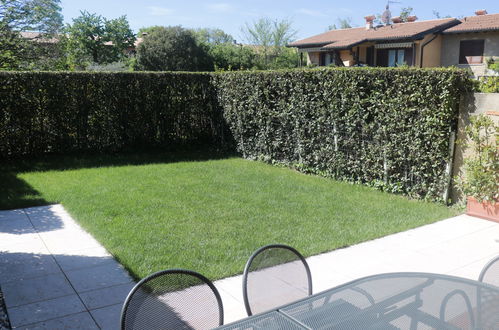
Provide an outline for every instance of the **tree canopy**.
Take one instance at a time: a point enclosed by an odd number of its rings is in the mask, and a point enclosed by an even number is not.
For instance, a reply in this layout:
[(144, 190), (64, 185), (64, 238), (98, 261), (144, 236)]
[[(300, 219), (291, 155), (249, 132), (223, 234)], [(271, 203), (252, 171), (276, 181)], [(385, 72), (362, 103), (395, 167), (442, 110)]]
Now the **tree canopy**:
[(143, 42), (138, 45), (137, 52), (137, 68), (141, 70), (160, 71), (199, 71), (212, 70), (213, 64), (206, 48), (198, 44), (193, 32), (178, 26), (173, 26), (169, 27), (156, 27), (148, 31), (148, 35), (143, 37)]
[(80, 16), (74, 19), (72, 24), (68, 24), (65, 30), (66, 34), (64, 42), (67, 53), (70, 66), (80, 68), (92, 63), (105, 64), (122, 60), (125, 56), (126, 49), (133, 47), (136, 39), (125, 16), (109, 20), (99, 15), (82, 11)]
[(49, 38), (49, 35), (54, 35), (61, 29), (63, 20), (61, 12), (60, 0), (0, 0), (0, 70), (10, 70), (27, 69), (33, 66), (36, 61), (41, 57), (50, 57), (51, 53), (49, 48), (42, 49), (39, 43), (33, 42), (27, 38), (21, 36), (20, 32), (27, 31), (35, 31), (40, 32), (41, 38)]
[(351, 28), (353, 27), (352, 22), (352, 18), (350, 17), (346, 17), (348, 18), (340, 18), (337, 20), (338, 24), (339, 25), (334, 24), (329, 26), (328, 29), (329, 30), (344, 29)]
[(402, 8), (399, 16), (403, 22), (407, 22), (408, 17), (411, 16), (412, 12), (413, 12), (413, 8), (411, 7), (404, 7), (406, 8)]
[(218, 45), (219, 44), (232, 44), (235, 40), (233, 36), (224, 32), (223, 30), (214, 28), (200, 28), (192, 30), (192, 31), (197, 40), (202, 43)]
[(61, 13), (60, 0), (0, 0), (0, 28), (8, 29), (12, 31), (35, 31), (45, 33), (55, 33), (61, 30), (63, 18)]
[[(293, 29), (291, 19), (275, 20), (263, 17), (253, 22), (252, 24), (246, 23), (242, 30), (242, 32), (247, 42), (258, 47), (258, 53), (261, 53), (263, 61), (260, 65), (262, 69), (281, 67), (277, 62), (277, 59), (284, 53), (289, 54), (286, 45), (295, 40), (298, 31)], [(295, 52), (291, 52), (297, 55), (291, 57), (291, 61), (298, 64), (298, 54)]]

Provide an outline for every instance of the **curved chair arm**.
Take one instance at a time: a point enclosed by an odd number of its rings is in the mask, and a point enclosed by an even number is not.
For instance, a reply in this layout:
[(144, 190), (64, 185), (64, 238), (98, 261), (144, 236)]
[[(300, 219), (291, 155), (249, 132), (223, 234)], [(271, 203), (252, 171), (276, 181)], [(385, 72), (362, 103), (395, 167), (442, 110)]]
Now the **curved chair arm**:
[(447, 306), (447, 304), (451, 298), (457, 295), (461, 296), (465, 302), (471, 325), (471, 329), (475, 329), (475, 321), (472, 307), (471, 302), (468, 296), (463, 290), (457, 289), (456, 289), (447, 294), (444, 298), (441, 305), (440, 310), (440, 319), (445, 322), (445, 314)]
[(479, 276), (478, 281), (483, 282), (485, 276), (487, 272), (495, 263), (499, 263), (499, 256), (497, 256), (497, 257), (488, 262), (484, 267), (481, 272)]
[(355, 287), (350, 288), (350, 289), (359, 293), (365, 296), (371, 304), (371, 305), (375, 305), (375, 301), (371, 294), (370, 294), (366, 291), (363, 289), (356, 287)]
[(185, 269), (176, 268), (174, 269), (170, 269), (159, 271), (148, 276), (144, 278), (135, 285), (129, 293), (124, 303), (121, 311), (120, 320), (120, 326), (121, 330), (129, 329), (126, 325), (126, 317), (131, 301), (138, 290), (145, 284), (159, 277), (178, 274), (183, 275), (191, 276), (199, 280), (210, 288), (215, 298), (218, 305), (218, 325), (223, 325), (224, 319), (224, 313), (222, 300), (219, 292), (212, 282), (207, 278), (203, 275), (194, 271), (189, 270)]
[(307, 277), (307, 284), (308, 288), (307, 292), (308, 296), (312, 295), (312, 277), (310, 269), (308, 264), (306, 260), (301, 253), (294, 248), (290, 246), (282, 244), (269, 244), (258, 249), (251, 255), (246, 264), (243, 273), (242, 283), (243, 291), (243, 299), (246, 311), (248, 316), (252, 316), (253, 312), (250, 305), (248, 294), (248, 277), (250, 273), (250, 268), (254, 259), (261, 253), (267, 250), (272, 249), (284, 249), (289, 251), (295, 255), (300, 260), (304, 267)]

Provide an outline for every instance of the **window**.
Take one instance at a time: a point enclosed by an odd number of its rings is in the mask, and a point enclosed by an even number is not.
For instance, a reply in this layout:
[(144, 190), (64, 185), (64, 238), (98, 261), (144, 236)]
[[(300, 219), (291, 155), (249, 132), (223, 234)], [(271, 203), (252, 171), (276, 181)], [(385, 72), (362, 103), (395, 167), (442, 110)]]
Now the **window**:
[(460, 42), (459, 64), (479, 64), (483, 63), (484, 45), (484, 40), (464, 40)]
[(388, 55), (388, 66), (391, 67), (400, 66), (406, 64), (405, 59), (405, 50), (403, 49), (392, 49), (394, 50), (389, 50)]

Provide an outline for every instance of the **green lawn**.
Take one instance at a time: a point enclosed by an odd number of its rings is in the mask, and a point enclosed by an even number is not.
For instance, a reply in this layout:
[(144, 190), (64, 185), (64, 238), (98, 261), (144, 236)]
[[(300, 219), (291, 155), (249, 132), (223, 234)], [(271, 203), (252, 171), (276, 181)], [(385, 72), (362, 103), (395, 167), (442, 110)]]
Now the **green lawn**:
[(242, 272), (246, 260), (256, 248), (269, 243), (284, 243), (294, 246), (305, 255), (309, 256), (422, 225), (453, 216), (455, 212), (441, 205), (409, 200), (403, 197), (380, 192), (366, 187), (301, 174), (291, 170), (233, 157), (213, 159), (209, 157), (180, 157), (170, 154), (151, 156), (136, 154), (129, 156), (102, 156), (98, 158), (54, 158), (24, 166), (20, 164), (3, 170), (0, 179), (5, 183), (0, 189), (0, 209), (52, 203), (60, 203), (121, 262), (139, 279), (157, 270), (175, 267), (193, 269), (215, 279)]

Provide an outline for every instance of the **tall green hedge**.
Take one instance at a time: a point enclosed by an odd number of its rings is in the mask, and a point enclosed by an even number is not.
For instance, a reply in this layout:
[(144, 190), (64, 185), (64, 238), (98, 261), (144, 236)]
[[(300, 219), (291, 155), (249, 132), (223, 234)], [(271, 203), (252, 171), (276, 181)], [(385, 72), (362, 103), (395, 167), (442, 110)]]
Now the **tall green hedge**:
[(232, 146), (245, 157), (294, 166), (301, 170), (339, 179), (359, 182), (419, 197), (439, 198), (445, 186), (445, 168), (448, 162), (449, 135), (456, 127), (460, 94), (470, 85), (465, 72), (449, 69), (428, 70), (412, 69), (397, 69), (349, 68), (260, 72), (198, 73), (60, 73), (35, 72), (0, 73), (0, 158), (22, 157), (46, 153), (58, 153), (82, 150), (100, 151), (119, 150), (130, 147), (169, 147), (181, 144), (202, 144), (225, 148)]
[(168, 146), (185, 143), (208, 143), (219, 145), (222, 140), (223, 121), (214, 101), (214, 93), (209, 74), (159, 73), (57, 73), (37, 72), (7, 73), (0, 73), (0, 158), (35, 155), (50, 152), (63, 152), (83, 150), (100, 151), (118, 150), (129, 147), (141, 147)]
[(445, 188), (445, 171), (448, 160), (450, 131), (456, 129), (460, 95), (469, 84), (464, 72), (453, 70), (437, 70), (348, 68), (307, 71), (230, 73), (215, 76), (220, 102), (224, 110), (224, 116), (237, 144), (237, 150), (248, 158), (293, 165), (298, 169), (339, 179), (359, 182), (380, 187), (388, 191), (405, 193), (413, 196), (436, 198), (442, 195)]

